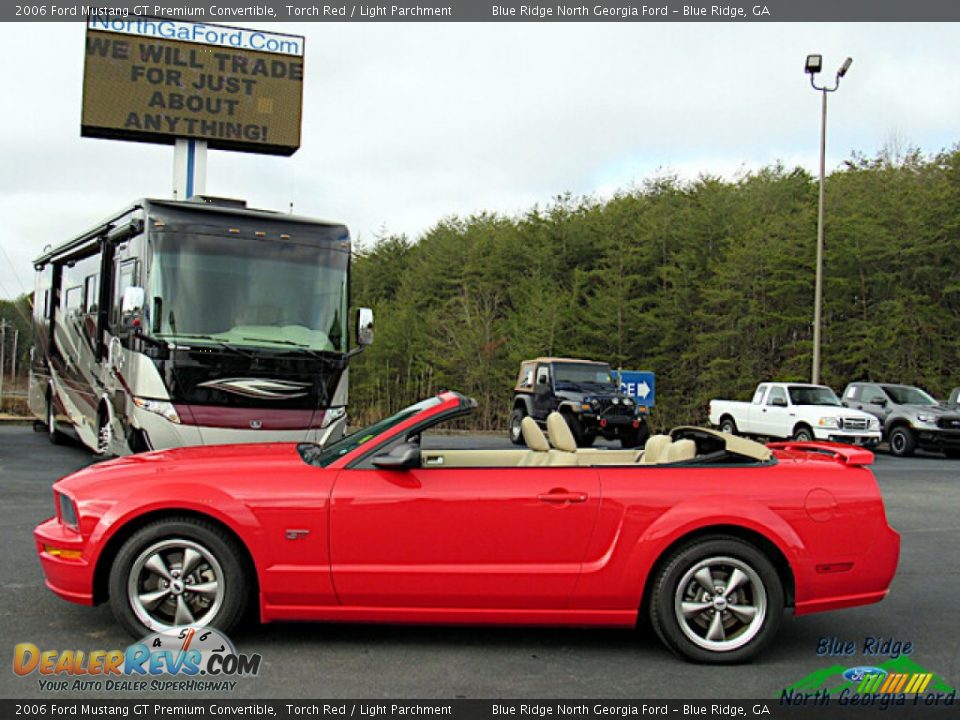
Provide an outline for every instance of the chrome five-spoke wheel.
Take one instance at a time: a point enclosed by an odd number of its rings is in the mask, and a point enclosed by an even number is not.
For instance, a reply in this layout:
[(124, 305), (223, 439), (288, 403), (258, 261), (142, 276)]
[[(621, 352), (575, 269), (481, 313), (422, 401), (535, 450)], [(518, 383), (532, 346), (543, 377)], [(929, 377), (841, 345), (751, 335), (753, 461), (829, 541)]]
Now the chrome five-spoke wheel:
[(696, 662), (723, 663), (743, 662), (754, 657), (775, 634), (780, 622), (784, 605), (783, 582), (772, 559), (777, 551), (770, 549), (770, 556), (758, 546), (742, 538), (725, 535), (714, 535), (693, 540), (666, 555), (654, 576), (649, 605), (651, 624), (660, 638), (673, 652)]
[(727, 557), (711, 557), (695, 564), (684, 574), (677, 586), (674, 608), (680, 629), (693, 643), (707, 650), (720, 652), (737, 649), (747, 644), (756, 636), (763, 624), (767, 608), (767, 596), (763, 582), (754, 569), (738, 559)]
[(196, 517), (174, 517), (155, 521), (134, 532), (120, 548), (111, 565), (109, 580), (109, 600), (115, 616), (130, 634), (137, 637), (179, 626), (211, 626), (227, 633), (240, 619), (246, 609), (255, 574), (251, 560), (243, 547), (232, 533), (210, 521)]
[(144, 549), (134, 562), (129, 577), (127, 593), (133, 611), (145, 626), (156, 632), (173, 626), (190, 625), (207, 625), (220, 608), (224, 597), (224, 580), (221, 565), (207, 548), (191, 540), (177, 538), (158, 542)]

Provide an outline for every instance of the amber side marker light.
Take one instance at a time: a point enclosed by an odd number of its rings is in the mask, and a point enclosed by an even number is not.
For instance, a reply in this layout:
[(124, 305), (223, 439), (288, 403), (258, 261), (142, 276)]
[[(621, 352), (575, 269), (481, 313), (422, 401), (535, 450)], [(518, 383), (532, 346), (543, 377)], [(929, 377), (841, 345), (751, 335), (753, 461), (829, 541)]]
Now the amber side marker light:
[(843, 562), (841, 563), (837, 563), (816, 565), (816, 572), (821, 574), (847, 572), (853, 568), (854, 563), (850, 562)]
[(51, 556), (67, 560), (78, 560), (82, 558), (82, 551), (80, 550), (60, 548), (48, 545), (44, 545), (44, 551)]

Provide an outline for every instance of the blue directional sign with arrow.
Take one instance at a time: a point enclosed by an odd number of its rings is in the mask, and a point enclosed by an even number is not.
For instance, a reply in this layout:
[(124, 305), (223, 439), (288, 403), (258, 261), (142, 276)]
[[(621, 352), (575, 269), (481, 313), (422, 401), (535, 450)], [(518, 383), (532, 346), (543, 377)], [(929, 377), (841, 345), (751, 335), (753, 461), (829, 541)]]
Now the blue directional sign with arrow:
[(655, 376), (654, 372), (622, 370), (620, 374), (620, 391), (634, 398), (638, 405), (652, 407), (655, 403)]

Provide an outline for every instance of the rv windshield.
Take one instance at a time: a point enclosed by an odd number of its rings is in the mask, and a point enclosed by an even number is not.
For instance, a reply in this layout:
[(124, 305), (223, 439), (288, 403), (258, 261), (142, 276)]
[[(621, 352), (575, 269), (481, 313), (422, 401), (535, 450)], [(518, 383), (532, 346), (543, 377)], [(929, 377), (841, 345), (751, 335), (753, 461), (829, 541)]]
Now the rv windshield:
[(147, 325), (154, 335), (171, 341), (197, 343), (207, 342), (275, 349), (346, 352), (347, 279), (349, 250), (331, 247), (330, 243), (312, 244), (179, 232), (154, 234)]

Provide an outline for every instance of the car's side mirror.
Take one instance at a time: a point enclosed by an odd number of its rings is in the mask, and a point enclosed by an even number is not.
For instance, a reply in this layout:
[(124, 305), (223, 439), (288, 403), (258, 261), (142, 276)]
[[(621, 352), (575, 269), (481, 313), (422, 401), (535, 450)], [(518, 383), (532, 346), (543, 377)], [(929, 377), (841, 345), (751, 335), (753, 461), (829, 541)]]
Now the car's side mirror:
[(359, 308), (357, 322), (356, 335), (357, 345), (363, 347), (371, 345), (374, 338), (374, 319), (373, 310), (369, 308)]
[(787, 401), (783, 398), (773, 398), (771, 401), (771, 405), (779, 407), (787, 407)]
[(383, 469), (402, 470), (420, 467), (421, 461), (421, 456), (420, 449), (418, 444), (408, 442), (397, 446), (388, 452), (377, 455), (373, 458), (372, 463), (375, 467)]
[(549, 381), (549, 379), (547, 375), (540, 375), (537, 380), (537, 384), (543, 386), (547, 385)]
[(870, 400), (870, 404), (873, 404), (882, 407), (886, 407), (888, 401), (884, 398), (879, 397), (875, 397)]

